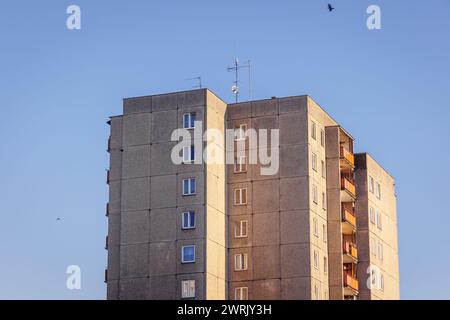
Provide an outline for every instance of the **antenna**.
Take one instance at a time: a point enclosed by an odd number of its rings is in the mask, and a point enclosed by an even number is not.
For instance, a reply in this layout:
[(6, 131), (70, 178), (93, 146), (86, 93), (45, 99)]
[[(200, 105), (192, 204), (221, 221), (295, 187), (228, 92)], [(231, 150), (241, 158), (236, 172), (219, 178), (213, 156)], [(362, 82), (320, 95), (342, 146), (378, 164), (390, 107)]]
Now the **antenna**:
[(227, 70), (230, 72), (235, 72), (235, 80), (231, 88), (232, 93), (235, 95), (235, 102), (237, 103), (239, 100), (239, 69), (244, 68), (248, 68), (249, 93), (249, 98), (251, 101), (251, 77), (250, 60), (247, 60), (244, 64), (240, 64), (238, 58), (235, 58), (234, 63), (232, 66), (228, 66)]
[(198, 82), (198, 84), (197, 85), (192, 87), (192, 88), (196, 88), (201, 89), (202, 87), (202, 83), (201, 76), (196, 76), (198, 77), (189, 78), (185, 80), (188, 81), (197, 80)]

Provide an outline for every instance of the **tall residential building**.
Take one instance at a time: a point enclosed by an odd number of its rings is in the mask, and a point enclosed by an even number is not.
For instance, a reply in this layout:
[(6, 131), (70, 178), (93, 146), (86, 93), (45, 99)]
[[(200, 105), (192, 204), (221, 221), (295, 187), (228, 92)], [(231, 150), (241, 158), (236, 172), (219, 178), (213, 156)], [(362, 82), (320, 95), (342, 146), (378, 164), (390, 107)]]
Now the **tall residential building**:
[[(353, 138), (317, 104), (308, 96), (282, 98), (227, 104), (207, 89), (125, 99), (123, 115), (110, 118), (111, 132), (109, 141), (110, 165), (108, 180), (110, 194), (107, 209), (109, 228), (107, 240), (108, 262), (106, 277), (108, 299), (394, 299), (399, 298), (399, 286), (395, 197), (393, 179), (366, 154), (353, 155)], [(257, 163), (250, 162), (256, 148), (247, 133), (268, 130), (270, 145), (257, 151)], [(174, 164), (171, 155), (181, 135), (174, 130), (184, 128), (193, 142), (181, 149), (182, 164)], [(261, 158), (261, 152), (279, 160), (276, 170), (267, 176), (262, 169), (269, 167), (267, 159)], [(236, 155), (225, 146), (244, 146), (244, 153)], [(276, 137), (270, 134), (273, 129), (278, 129), (279, 144), (273, 147)], [(223, 159), (220, 163), (207, 161), (215, 157)], [(375, 216), (375, 225), (371, 221), (371, 209)], [(202, 162), (202, 149), (207, 151)], [(225, 157), (233, 160), (225, 165)]]

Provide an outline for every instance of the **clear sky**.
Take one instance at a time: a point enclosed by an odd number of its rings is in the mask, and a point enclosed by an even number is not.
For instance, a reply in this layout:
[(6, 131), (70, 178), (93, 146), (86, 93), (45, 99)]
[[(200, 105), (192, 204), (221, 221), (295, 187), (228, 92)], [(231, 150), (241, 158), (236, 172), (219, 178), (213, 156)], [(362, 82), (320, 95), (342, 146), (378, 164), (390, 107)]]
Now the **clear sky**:
[[(121, 114), (122, 98), (189, 89), (196, 83), (185, 79), (201, 75), (204, 85), (227, 101), (233, 101), (230, 89), (234, 76), (225, 69), (235, 56), (252, 61), (253, 99), (309, 94), (355, 137), (357, 151), (369, 151), (396, 179), (398, 204), (401, 298), (450, 298), (449, 182), (450, 94), (450, 0), (417, 1), (333, 0), (335, 11), (329, 13), (326, 8), (328, 1), (205, 1), (201, 0), (159, 1), (2, 1), (0, 12), (0, 183), (0, 298), (104, 299), (106, 290), (103, 281), (106, 256), (104, 245), (107, 228), (105, 209), (108, 188), (106, 184), (108, 116)], [(369, 31), (366, 26), (366, 9), (371, 4), (379, 4), (382, 15), (382, 30)], [(66, 8), (71, 4), (80, 5), (82, 14), (81, 30), (69, 31), (66, 27)], [(82, 290), (66, 290), (66, 266), (79, 265), (82, 271)], [(247, 98), (246, 73), (242, 73), (242, 97)]]

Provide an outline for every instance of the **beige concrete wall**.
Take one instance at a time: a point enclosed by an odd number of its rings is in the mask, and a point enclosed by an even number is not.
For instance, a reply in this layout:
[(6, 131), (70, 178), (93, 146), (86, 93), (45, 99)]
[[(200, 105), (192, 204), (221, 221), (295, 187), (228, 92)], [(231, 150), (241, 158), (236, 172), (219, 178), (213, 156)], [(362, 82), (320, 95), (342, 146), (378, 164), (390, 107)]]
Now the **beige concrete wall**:
[[(205, 122), (208, 133), (206, 146), (207, 150), (206, 165), (206, 218), (206, 299), (222, 300), (227, 298), (226, 269), (227, 271), (226, 258), (226, 192), (225, 187), (226, 173), (224, 161), (225, 155), (225, 142), (223, 134), (225, 130), (225, 113), (227, 105), (210, 91), (206, 91), (206, 117)], [(212, 156), (222, 160), (222, 163), (214, 163)], [(223, 135), (215, 135), (213, 130), (218, 130), (217, 133)], [(207, 160), (211, 159), (210, 164)]]
[[(368, 153), (357, 154), (357, 168), (356, 172), (357, 180), (358, 197), (357, 201), (358, 215), (358, 241), (362, 262), (359, 266), (358, 273), (364, 276), (364, 286), (361, 290), (361, 298), (377, 300), (379, 299), (388, 300), (400, 299), (399, 280), (398, 257), (397, 224), (397, 220), (395, 186), (395, 182), (391, 175), (384, 170)], [(374, 286), (370, 288), (366, 285), (369, 275), (368, 270), (369, 266), (375, 266), (384, 276), (384, 289)], [(381, 187), (381, 199), (377, 198), (376, 194), (369, 191), (369, 177), (372, 177), (376, 183), (380, 183)], [(376, 212), (380, 212), (382, 219), (382, 226), (381, 231), (378, 227), (376, 221)], [(370, 221), (369, 208), (373, 208), (375, 213), (375, 224)], [(378, 244), (382, 245), (383, 251), (382, 258), (379, 256), (377, 248)]]

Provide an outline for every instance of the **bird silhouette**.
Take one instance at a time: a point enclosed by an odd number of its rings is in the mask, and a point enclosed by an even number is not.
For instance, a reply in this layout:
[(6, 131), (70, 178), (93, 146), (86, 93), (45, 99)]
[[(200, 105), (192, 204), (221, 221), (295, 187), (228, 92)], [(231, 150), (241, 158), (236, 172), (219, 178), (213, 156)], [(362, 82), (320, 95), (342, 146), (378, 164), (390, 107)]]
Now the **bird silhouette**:
[(331, 4), (328, 4), (328, 9), (331, 13), (335, 8), (334, 7), (333, 8)]
[(57, 221), (60, 221), (61, 219), (59, 217), (55, 220)]

